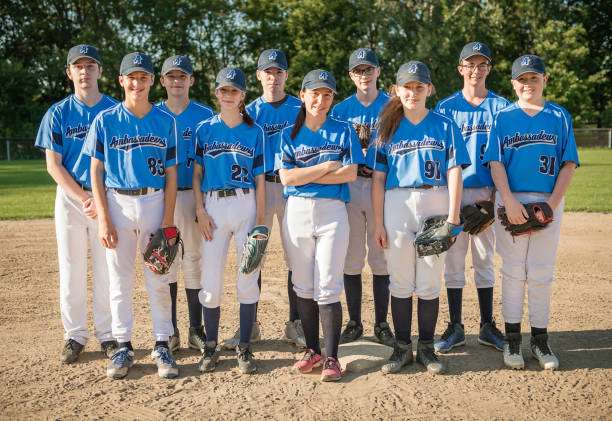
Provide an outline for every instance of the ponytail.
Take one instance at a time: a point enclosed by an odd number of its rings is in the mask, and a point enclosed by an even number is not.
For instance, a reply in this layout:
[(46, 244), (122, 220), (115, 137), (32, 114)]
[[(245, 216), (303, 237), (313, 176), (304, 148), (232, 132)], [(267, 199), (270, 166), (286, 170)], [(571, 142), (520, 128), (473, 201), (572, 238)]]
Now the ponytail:
[(246, 109), (244, 101), (241, 101), (239, 105), (239, 111), (243, 117), (243, 121), (250, 127), (252, 127), (254, 123), (254, 122), (253, 118), (249, 115)]
[(378, 123), (378, 136), (377, 140), (378, 144), (381, 144), (389, 142), (391, 138), (398, 128), (404, 113), (403, 105), (399, 97), (392, 93), (392, 96), (381, 112)]
[(306, 117), (306, 111), (305, 104), (302, 102), (301, 106), (300, 111), (297, 116), (291, 133), (291, 139), (295, 139), (295, 138), (303, 125)]

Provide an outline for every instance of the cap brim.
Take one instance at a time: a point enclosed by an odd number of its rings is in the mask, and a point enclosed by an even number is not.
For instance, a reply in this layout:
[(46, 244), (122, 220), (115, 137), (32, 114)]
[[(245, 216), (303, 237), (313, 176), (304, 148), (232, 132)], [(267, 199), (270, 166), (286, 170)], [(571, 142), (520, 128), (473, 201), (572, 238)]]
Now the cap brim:
[(276, 62), (270, 62), (272, 63), (267, 63), (264, 65), (260, 66), (259, 65), (257, 69), (260, 70), (265, 70), (274, 67), (280, 69), (284, 71), (287, 71), (287, 67), (281, 65), (280, 63)]
[(171, 71), (176, 70), (186, 74), (190, 76), (194, 73), (190, 72), (192, 73), (186, 71), (186, 70), (178, 66), (174, 66), (164, 70), (161, 75), (165, 75)]
[(352, 64), (349, 68), (349, 71), (351, 71), (358, 66), (363, 65), (369, 65), (373, 67), (379, 67), (379, 64), (375, 63), (365, 60), (361, 60), (357, 62)]
[(323, 82), (312, 82), (302, 88), (304, 89), (308, 89), (315, 90), (313, 89), (325, 88), (330, 90), (335, 94), (337, 93), (336, 89), (335, 89), (328, 84), (327, 84)]
[(154, 73), (148, 69), (138, 66), (140, 67), (132, 67), (125, 70), (121, 72), (121, 75), (128, 75), (135, 72), (140, 71), (153, 75), (154, 75)]
[(228, 86), (233, 87), (241, 91), (245, 92), (247, 90), (243, 87), (242, 87), (236, 83), (227, 81), (223, 81), (225, 82), (217, 83), (216, 84), (216, 89), (223, 87), (227, 87)]
[(512, 79), (516, 79), (524, 74), (528, 73), (545, 74), (545, 73), (546, 72), (533, 69), (529, 69), (529, 70), (522, 71), (515, 75), (515, 74), (512, 75)]
[(79, 55), (81, 56), (74, 57), (69, 63), (69, 64), (73, 64), (78, 60), (84, 58), (90, 59), (94, 61), (98, 64), (101, 65), (100, 61), (97, 59), (91, 56), (87, 55)]
[(402, 86), (406, 84), (407, 83), (413, 82), (417, 82), (425, 84), (429, 84), (431, 83), (431, 79), (421, 78), (414, 76), (407, 76), (396, 80), (396, 84), (400, 86)]
[(474, 53), (466, 55), (465, 57), (460, 57), (460, 60), (466, 60), (472, 57), (477, 56), (481, 56), (486, 58), (487, 60), (492, 61), (491, 57), (488, 56), (488, 55), (478, 52), (474, 52)]

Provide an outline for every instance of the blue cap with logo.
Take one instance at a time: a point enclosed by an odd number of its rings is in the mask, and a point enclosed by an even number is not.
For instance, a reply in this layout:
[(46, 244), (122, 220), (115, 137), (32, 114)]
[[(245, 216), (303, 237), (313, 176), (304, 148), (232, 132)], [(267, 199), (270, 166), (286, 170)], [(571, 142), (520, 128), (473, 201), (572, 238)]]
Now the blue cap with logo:
[(369, 48), (360, 48), (352, 52), (349, 59), (349, 71), (360, 65), (369, 65), (375, 67), (379, 67), (379, 62), (375, 52)]
[(230, 86), (238, 89), (242, 91), (246, 91), (246, 79), (245, 75), (243, 71), (237, 68), (233, 67), (227, 67), (220, 70), (216, 78), (216, 88), (220, 88), (226, 86)]
[(431, 77), (429, 69), (425, 64), (419, 61), (413, 61), (415, 60), (402, 64), (398, 70), (396, 77), (396, 84), (401, 86), (407, 83), (416, 81), (425, 84), (431, 84)]
[(166, 59), (163, 64), (161, 74), (164, 75), (173, 70), (177, 70), (189, 75), (193, 75), (193, 69), (191, 61), (188, 56), (180, 55), (174, 55)]
[(302, 90), (306, 89), (310, 89), (327, 88), (331, 90), (335, 93), (337, 93), (336, 86), (336, 81), (333, 75), (329, 72), (325, 70), (321, 69), (316, 69), (307, 73), (303, 80), (302, 85)]
[(150, 56), (144, 53), (140, 52), (133, 52), (124, 56), (121, 63), (120, 68), (120, 75), (128, 75), (133, 72), (140, 71), (148, 73), (154, 75), (154, 67)]
[(480, 42), (471, 42), (465, 45), (461, 51), (460, 56), (460, 60), (466, 60), (471, 57), (478, 55), (485, 57), (487, 60), (492, 61), (492, 54), (490, 49), (487, 44)]
[(515, 60), (512, 65), (512, 79), (516, 79), (525, 73), (532, 72), (541, 74), (545, 74), (545, 68), (543, 60), (537, 55), (528, 54), (520, 57)]
[(278, 68), (282, 70), (287, 70), (288, 66), (286, 57), (283, 51), (276, 49), (269, 49), (263, 51), (260, 55), (258, 61), (257, 70), (265, 70), (274, 67)]
[(71, 47), (69, 51), (67, 57), (67, 66), (82, 58), (88, 58), (93, 60), (100, 65), (101, 63), (101, 59), (98, 51), (96, 47), (89, 45), (85, 44), (82, 44)]

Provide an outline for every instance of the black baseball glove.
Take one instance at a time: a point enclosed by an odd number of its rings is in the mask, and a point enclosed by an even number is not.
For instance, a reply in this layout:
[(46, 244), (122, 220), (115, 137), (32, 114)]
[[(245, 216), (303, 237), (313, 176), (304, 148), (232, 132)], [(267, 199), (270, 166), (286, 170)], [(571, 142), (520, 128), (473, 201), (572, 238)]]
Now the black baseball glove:
[(438, 255), (444, 253), (454, 244), (456, 237), (462, 230), (462, 226), (449, 223), (447, 220), (448, 215), (439, 215), (427, 218), (424, 220), (414, 242), (417, 254), (420, 258), (432, 255)]
[(471, 235), (477, 235), (485, 230), (493, 224), (495, 217), (493, 201), (480, 201), (473, 204), (464, 206), (461, 210), (461, 218), (463, 221), (463, 231), (468, 233)]
[(505, 207), (500, 207), (498, 210), (498, 216), (502, 225), (504, 226), (506, 231), (510, 232), (512, 236), (516, 236), (527, 235), (545, 228), (553, 221), (553, 211), (547, 202), (534, 202), (532, 203), (523, 204), (528, 214), (528, 217), (526, 222), (522, 224), (513, 224), (508, 220)]
[(176, 257), (180, 246), (184, 254), (183, 243), (179, 231), (176, 227), (167, 227), (161, 228), (154, 233), (152, 233), (146, 248), (143, 254), (145, 265), (153, 272), (160, 275), (168, 273), (172, 264)]

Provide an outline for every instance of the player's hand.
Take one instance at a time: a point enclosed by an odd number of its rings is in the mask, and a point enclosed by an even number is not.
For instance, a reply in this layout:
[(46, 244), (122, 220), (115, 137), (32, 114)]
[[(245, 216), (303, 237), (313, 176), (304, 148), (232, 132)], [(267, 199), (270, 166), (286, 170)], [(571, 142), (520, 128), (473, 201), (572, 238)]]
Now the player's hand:
[(525, 223), (529, 217), (527, 212), (524, 206), (519, 201), (513, 198), (503, 205), (505, 205), (506, 214), (510, 223), (516, 225)]
[(382, 225), (380, 226), (376, 226), (374, 232), (374, 237), (375, 243), (381, 247), (381, 248), (386, 249), (388, 248), (387, 234), (385, 229)]
[(90, 218), (94, 220), (97, 216), (97, 213), (94, 200), (93, 197), (90, 197), (82, 203), (82, 209), (85, 215)]
[(118, 241), (118, 237), (117, 232), (112, 222), (108, 219), (103, 219), (99, 221), (99, 238), (101, 243), (105, 248), (112, 249), (116, 247)]
[(209, 214), (205, 212), (197, 213), (197, 221), (199, 230), (203, 237), (207, 241), (211, 241), (213, 237), (213, 231), (217, 228), (212, 218)]

